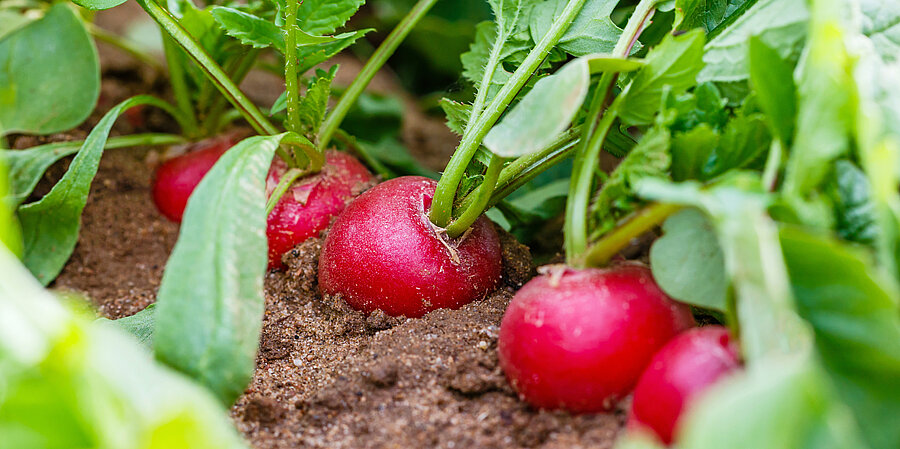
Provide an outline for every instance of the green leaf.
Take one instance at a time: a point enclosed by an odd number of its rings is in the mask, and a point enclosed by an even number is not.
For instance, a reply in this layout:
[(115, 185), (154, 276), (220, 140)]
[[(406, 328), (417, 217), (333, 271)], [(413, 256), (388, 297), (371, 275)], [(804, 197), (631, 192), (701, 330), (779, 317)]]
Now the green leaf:
[(668, 295), (680, 301), (704, 308), (725, 311), (729, 282), (725, 270), (724, 257), (712, 224), (703, 214), (695, 209), (687, 209), (669, 218), (662, 227), (664, 235), (653, 244), (650, 253), (650, 260), (654, 278)]
[(0, 9), (0, 41), (7, 35), (23, 27), (37, 19), (21, 11)]
[(676, 133), (672, 141), (672, 176), (674, 180), (679, 181), (691, 179), (706, 179), (703, 172), (711, 156), (719, 144), (720, 137), (718, 132), (705, 123), (702, 123), (696, 127), (684, 133)]
[(676, 12), (676, 16), (675, 25), (677, 30), (687, 30), (695, 28), (703, 28), (707, 33), (713, 30), (725, 19), (728, 3), (726, 0), (676, 0), (675, 4)]
[(876, 205), (872, 196), (871, 184), (865, 174), (851, 162), (846, 160), (838, 160), (834, 166), (833, 194), (835, 207), (836, 229), (841, 238), (848, 241), (874, 246), (879, 240), (878, 217)]
[(850, 140), (855, 112), (854, 83), (852, 76), (853, 59), (845, 47), (845, 33), (840, 27), (841, 11), (827, 9), (824, 4), (814, 9), (808, 54), (798, 71), (799, 104), (796, 135), (786, 167), (783, 188), (785, 199), (795, 210), (801, 221), (807, 224), (825, 229), (832, 227), (829, 205), (819, 191), (831, 170), (834, 160), (847, 153), (850, 148)]
[(318, 69), (316, 70), (316, 74), (310, 79), (306, 93), (298, 105), (300, 121), (301, 126), (305, 130), (308, 137), (315, 136), (326, 114), (331, 91), (331, 85), (337, 72), (338, 66), (334, 64), (328, 72)]
[(133, 336), (139, 343), (147, 348), (152, 350), (153, 344), (153, 331), (155, 323), (155, 313), (156, 303), (149, 305), (144, 309), (133, 315), (115, 320), (111, 320), (104, 318), (97, 319), (97, 322), (118, 328)]
[[(612, 21), (610, 17), (619, 0), (587, 0), (578, 16), (558, 43), (558, 47), (570, 54), (579, 57), (594, 53), (611, 53), (615, 46), (622, 32)], [(539, 42), (549, 31), (555, 18), (559, 16), (565, 8), (568, 0), (550, 0), (538, 4), (531, 13), (530, 29), (533, 42)], [(638, 42), (632, 50), (636, 51), (641, 48)]]
[(705, 37), (702, 31), (695, 30), (676, 37), (668, 37), (648, 54), (645, 60), (646, 65), (641, 69), (622, 93), (623, 102), (618, 111), (622, 121), (631, 125), (642, 125), (651, 124), (661, 105), (664, 92), (668, 89), (671, 94), (676, 95), (695, 85), (697, 75), (702, 68), (703, 44)]
[[(4, 160), (8, 166), (10, 182), (9, 199), (13, 206), (17, 207), (29, 197), (35, 187), (49, 167), (61, 159), (77, 152), (82, 146), (84, 142), (59, 142), (37, 146), (23, 150), (0, 150), (0, 160)], [(130, 136), (114, 137), (106, 142), (105, 149), (115, 149), (141, 145), (155, 145), (184, 143), (184, 139), (178, 136), (163, 134), (139, 134)]]
[(783, 60), (794, 60), (798, 57), (807, 33), (807, 23), (809, 16), (806, 0), (760, 0), (708, 43), (703, 58), (705, 65), (698, 78), (699, 81), (733, 82), (747, 80), (749, 76), (748, 43), (751, 36), (756, 36), (769, 47), (776, 49)]
[(786, 145), (790, 145), (793, 137), (797, 111), (797, 92), (793, 77), (793, 67), (774, 49), (770, 47), (759, 38), (754, 36), (749, 40), (749, 63), (750, 79), (757, 96), (757, 100), (767, 115), (768, 123), (773, 133)]
[(154, 329), (154, 348), (158, 359), (190, 376), (209, 388), (225, 404), (230, 405), (244, 390), (253, 373), (264, 304), (263, 281), (266, 267), (265, 208), (265, 177), (274, 152), (287, 134), (248, 138), (226, 152), (199, 184), (188, 202), (178, 241), (167, 264), (157, 298), (156, 323)]
[(553, 75), (543, 78), (537, 82), (532, 90), (528, 92), (516, 106), (512, 108), (498, 124), (493, 127), (484, 139), (484, 144), (490, 151), (499, 156), (509, 158), (533, 153), (540, 150), (557, 139), (559, 135), (567, 129), (586, 98), (590, 81), (589, 65), (586, 59), (579, 58), (567, 64)]
[(14, 207), (8, 200), (8, 180), (6, 164), (4, 160), (0, 157), (0, 248), (4, 247), (16, 256), (20, 256), (23, 252), (20, 229), (13, 213)]
[(117, 6), (125, 2), (127, 0), (71, 0), (76, 4), (85, 8), (92, 10), (103, 10), (112, 8)]
[(835, 241), (813, 236), (797, 229), (786, 229), (781, 232), (781, 240), (799, 314), (811, 324), (816, 336), (815, 345), (820, 358), (839, 396), (852, 408), (863, 437), (872, 449), (891, 449), (900, 446), (900, 427), (896, 426), (896, 417), (900, 415), (900, 391), (897, 387), (900, 371), (900, 318), (896, 285), (882, 277), (878, 271), (872, 268), (869, 260)]
[(97, 53), (83, 23), (65, 3), (56, 3), (41, 20), (33, 22), (0, 40), (0, 135), (16, 132), (23, 133), (48, 134), (73, 128), (86, 119), (94, 107), (99, 95), (100, 73)]
[(85, 206), (93, 178), (96, 174), (101, 156), (111, 129), (116, 119), (130, 107), (145, 104), (165, 107), (164, 102), (153, 97), (145, 96), (137, 96), (123, 102), (110, 110), (90, 133), (70, 165), (68, 171), (42, 200), (19, 207), (18, 215), (22, 224), (25, 249), (23, 261), (39, 281), (47, 285), (57, 276), (74, 250), (81, 224), (81, 214)]
[(769, 357), (758, 362), (744, 373), (726, 379), (702, 394), (687, 412), (682, 421), (678, 447), (682, 449), (788, 449), (803, 448), (814, 449), (860, 449), (864, 447), (847, 409), (836, 400), (821, 372), (808, 356), (800, 355), (792, 357)]
[(633, 189), (636, 183), (645, 178), (660, 178), (667, 179), (669, 170), (671, 166), (671, 156), (670, 152), (671, 136), (667, 129), (658, 126), (650, 129), (605, 181), (601, 189), (592, 201), (591, 212), (592, 219), (595, 224), (588, 228), (593, 230), (592, 238), (598, 237), (614, 227), (618, 220), (634, 210), (639, 201), (635, 195)]
[(356, 138), (370, 142), (377, 142), (383, 139), (390, 138), (400, 135), (405, 113), (403, 102), (398, 96), (364, 92), (348, 112), (342, 124), (342, 129)]
[(758, 174), (736, 172), (712, 187), (704, 189), (697, 182), (671, 183), (655, 178), (644, 178), (636, 187), (636, 193), (644, 198), (701, 208), (712, 219), (725, 259), (725, 266), (736, 298), (735, 314), (740, 325), (742, 350), (745, 360), (753, 363), (771, 356), (781, 354), (796, 354), (806, 349), (811, 339), (808, 331), (793, 309), (791, 293), (775, 223), (765, 212), (772, 199), (765, 195)]
[(859, 4), (862, 11), (862, 32), (871, 38), (874, 47), (886, 62), (894, 62), (900, 60), (900, 3), (878, 0), (859, 0)]
[(754, 163), (762, 158), (771, 146), (772, 138), (762, 115), (757, 113), (749, 116), (739, 115), (728, 122), (720, 138), (718, 147), (714, 150), (704, 170), (702, 179), (711, 179), (733, 169), (752, 168)]
[(365, 0), (303, 0), (298, 9), (298, 25), (300, 29), (309, 34), (316, 35), (325, 35), (333, 33), (347, 22), (365, 2)]
[(334, 36), (334, 40), (330, 42), (300, 46), (297, 53), (300, 63), (298, 67), (298, 74), (304, 73), (317, 65), (330, 59), (351, 45), (374, 29), (364, 29)]
[(234, 449), (245, 447), (224, 410), (208, 392), (153, 361), (148, 351), (122, 332), (101, 324), (93, 324), (73, 314), (41, 287), (7, 251), (0, 246), (0, 367), (0, 382), (3, 386), (3, 399), (0, 403), (0, 428), (3, 434), (2, 446), (13, 448), (59, 448), (68, 447), (103, 448)]
[[(281, 29), (272, 22), (257, 16), (233, 8), (217, 6), (211, 10), (211, 14), (228, 35), (240, 40), (243, 44), (258, 48), (265, 48), (272, 47), (284, 54), (285, 46), (284, 36)], [(331, 39), (325, 37), (326, 41)]]
[(451, 100), (446, 98), (442, 98), (439, 103), (446, 116), (446, 124), (450, 130), (460, 135), (464, 133), (466, 125), (468, 122), (472, 106), (468, 104)]

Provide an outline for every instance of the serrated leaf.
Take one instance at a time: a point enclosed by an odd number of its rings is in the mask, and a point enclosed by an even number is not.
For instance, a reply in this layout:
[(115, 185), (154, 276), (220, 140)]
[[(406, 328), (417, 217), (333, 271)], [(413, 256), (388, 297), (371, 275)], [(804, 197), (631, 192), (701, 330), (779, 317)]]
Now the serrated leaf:
[(0, 136), (15, 132), (24, 133), (47, 134), (66, 130), (76, 126), (87, 118), (99, 98), (100, 76), (98, 56), (84, 24), (65, 3), (57, 3), (48, 10), (44, 17), (19, 29), (0, 40)]
[(157, 103), (161, 100), (147, 96), (138, 96), (125, 101), (110, 110), (90, 133), (70, 165), (68, 170), (56, 185), (39, 201), (22, 206), (18, 209), (18, 215), (22, 224), (25, 247), (23, 262), (40, 282), (47, 285), (57, 276), (74, 250), (81, 224), (81, 214), (85, 206), (93, 179), (96, 174), (104, 147), (115, 120), (127, 109), (136, 105)]
[(274, 152), (286, 134), (274, 136), (248, 138), (226, 152), (199, 184), (188, 202), (178, 240), (166, 266), (158, 296), (154, 332), (154, 348), (158, 359), (190, 376), (206, 386), (225, 404), (230, 405), (244, 390), (254, 370), (264, 305), (263, 280), (266, 268), (265, 205), (265, 177)]
[(365, 29), (356, 31), (344, 33), (334, 36), (333, 41), (329, 42), (302, 46), (298, 48), (297, 56), (300, 63), (298, 67), (298, 73), (303, 74), (317, 65), (328, 60), (356, 42), (356, 41), (375, 29)]
[[(619, 0), (587, 0), (577, 17), (559, 42), (558, 47), (575, 56), (583, 56), (593, 53), (611, 53), (615, 46), (622, 31), (611, 21), (610, 16)], [(531, 38), (536, 42), (540, 41), (550, 29), (555, 18), (559, 16), (567, 5), (568, 0), (550, 0), (539, 4), (533, 9), (530, 24)], [(640, 49), (639, 43), (633, 48), (634, 52)]]
[(777, 50), (781, 59), (792, 60), (798, 56), (806, 35), (809, 15), (805, 0), (760, 0), (707, 44), (703, 59), (705, 65), (698, 77), (699, 81), (734, 82), (747, 80), (749, 76), (748, 53), (748, 43), (751, 36), (757, 36), (768, 46)]
[(760, 113), (749, 116), (738, 115), (729, 121), (721, 135), (719, 144), (712, 154), (706, 166), (703, 170), (703, 175), (701, 179), (710, 179), (723, 174), (729, 170), (748, 168), (756, 161), (761, 159), (770, 148), (772, 139), (764, 120)]
[(668, 295), (680, 301), (704, 308), (725, 311), (729, 282), (725, 270), (724, 257), (712, 224), (703, 214), (695, 209), (687, 209), (669, 218), (663, 226), (663, 236), (654, 242), (650, 252), (650, 260), (654, 278)]
[(569, 63), (553, 75), (543, 78), (537, 82), (532, 90), (528, 92), (516, 106), (512, 108), (498, 124), (494, 126), (484, 139), (484, 144), (490, 151), (499, 156), (508, 158), (520, 156), (538, 151), (557, 139), (560, 134), (568, 128), (587, 95), (590, 79), (588, 63), (586, 59), (578, 59)]
[(449, 129), (457, 134), (462, 135), (468, 122), (471, 111), (471, 105), (451, 100), (446, 98), (442, 98), (439, 103), (446, 116), (446, 123)]
[(622, 104), (618, 111), (622, 121), (631, 125), (644, 125), (652, 123), (654, 118), (660, 107), (664, 92), (668, 90), (670, 94), (676, 95), (695, 85), (697, 75), (703, 67), (703, 44), (706, 36), (698, 29), (676, 37), (668, 37), (647, 55), (644, 66), (622, 93)]
[(319, 69), (309, 82), (306, 93), (298, 105), (298, 111), (300, 119), (300, 123), (308, 136), (316, 134), (326, 114), (331, 90), (331, 85), (337, 72), (338, 66), (334, 65), (328, 72)]
[(676, 0), (675, 4), (676, 12), (675, 27), (679, 30), (688, 30), (694, 28), (703, 28), (707, 33), (715, 28), (725, 19), (728, 5), (727, 0)]
[(837, 233), (845, 240), (859, 243), (874, 246), (879, 238), (877, 211), (872, 195), (870, 182), (863, 172), (849, 161), (845, 160), (839, 160), (834, 164), (833, 191)]
[(301, 30), (309, 34), (316, 35), (325, 35), (333, 33), (347, 22), (365, 2), (365, 0), (303, 0), (299, 5), (297, 17), (298, 17), (297, 23)]
[(691, 179), (704, 179), (703, 171), (710, 157), (718, 146), (720, 137), (718, 132), (705, 123), (701, 124), (686, 132), (675, 134), (672, 143), (672, 176), (674, 180), (679, 181)]
[(280, 28), (270, 21), (236, 9), (222, 6), (216, 6), (211, 11), (214, 18), (228, 35), (240, 40), (243, 44), (258, 48), (264, 48), (273, 47), (284, 54), (285, 46), (284, 37)]

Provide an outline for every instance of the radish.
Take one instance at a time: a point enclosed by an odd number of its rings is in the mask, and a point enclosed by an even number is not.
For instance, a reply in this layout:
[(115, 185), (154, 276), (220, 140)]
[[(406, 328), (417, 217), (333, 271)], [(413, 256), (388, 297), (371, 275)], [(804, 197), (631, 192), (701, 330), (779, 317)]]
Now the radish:
[(511, 384), (523, 400), (538, 408), (555, 409), (560, 408), (579, 413), (607, 411), (630, 392), (655, 352), (676, 334), (695, 324), (688, 306), (672, 301), (655, 283), (648, 268), (636, 264), (624, 264), (613, 268), (577, 270), (563, 267), (551, 268), (548, 273), (531, 280), (513, 298), (502, 320), (498, 346), (501, 366)]
[[(354, 157), (345, 153), (330, 150), (326, 155), (326, 163), (320, 173), (297, 180), (293, 185), (282, 197), (269, 215), (267, 223), (267, 234), (269, 246), (269, 268), (283, 268), (282, 255), (309, 238), (317, 235), (329, 225), (333, 217), (343, 211), (347, 203), (369, 184), (375, 180), (372, 174)], [(267, 190), (270, 195), (288, 168), (283, 160), (276, 158), (273, 162), (267, 178)]]
[(719, 326), (709, 326), (687, 331), (671, 340), (655, 355), (647, 369), (641, 377), (635, 389), (631, 410), (629, 414), (629, 427), (638, 427), (649, 428), (666, 444), (670, 444), (677, 429), (679, 418), (692, 399), (704, 391), (723, 376), (740, 368), (738, 349), (726, 328)]
[(492, 291), (500, 280), (502, 264), (499, 238), (491, 223), (483, 216), (459, 239), (451, 239), (440, 229), (431, 224), (427, 216), (437, 182), (426, 178), (409, 176), (394, 179), (376, 186), (353, 201), (335, 222), (323, 244), (319, 267), (319, 283), (323, 294), (339, 295), (351, 306), (366, 313), (381, 310), (391, 316), (421, 317), (427, 312), (441, 308), (458, 308)]
[(231, 136), (224, 136), (200, 141), (190, 146), (187, 153), (168, 160), (163, 163), (156, 169), (152, 187), (152, 195), (155, 203), (160, 212), (170, 220), (180, 223), (188, 200), (193, 191), (207, 173), (224, 153), (235, 144)]

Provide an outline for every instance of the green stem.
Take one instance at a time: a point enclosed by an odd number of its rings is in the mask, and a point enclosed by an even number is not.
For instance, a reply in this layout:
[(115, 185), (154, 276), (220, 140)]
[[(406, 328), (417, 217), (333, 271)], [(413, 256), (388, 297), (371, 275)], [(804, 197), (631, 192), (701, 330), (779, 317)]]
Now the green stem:
[(114, 137), (108, 138), (105, 149), (114, 149), (141, 146), (153, 146), (174, 145), (189, 142), (183, 137), (178, 135), (155, 133), (148, 133), (144, 134), (137, 134), (125, 136)]
[(154, 57), (141, 50), (126, 39), (88, 22), (88, 30), (96, 39), (116, 47), (130, 55), (138, 61), (147, 65), (156, 71), (161, 73), (165, 72), (165, 67)]
[(206, 52), (202, 47), (180, 24), (170, 13), (152, 0), (136, 0), (139, 4), (160, 26), (174, 41), (178, 43), (222, 93), (242, 114), (254, 129), (261, 134), (273, 135), (280, 132), (245, 95)]
[[(618, 77), (618, 73), (605, 73), (599, 82), (597, 92), (592, 102), (588, 115), (588, 124), (582, 128), (581, 140), (574, 163), (567, 204), (564, 229), (567, 263), (575, 267), (588, 247), (588, 212), (595, 173), (599, 160), (599, 155), (606, 137), (616, 118), (621, 97), (617, 98), (604, 114), (604, 108), (613, 94), (613, 88)], [(613, 51), (613, 56), (627, 57), (637, 40), (645, 24), (653, 14), (655, 6), (660, 0), (641, 0), (628, 22)]]
[(459, 218), (450, 223), (446, 230), (448, 234), (451, 238), (456, 238), (463, 234), (482, 214), (491, 197), (499, 177), (503, 164), (503, 158), (495, 155), (492, 155), (482, 182), (475, 191), (474, 199), (469, 207), (465, 209)]
[(183, 128), (183, 132), (192, 136), (196, 134), (197, 130), (197, 120), (190, 96), (190, 91), (187, 84), (186, 74), (181, 60), (180, 53), (178, 48), (169, 36), (162, 32), (162, 37), (165, 55), (169, 72), (169, 78), (176, 104), (181, 113), (187, 118), (188, 128)]
[(270, 215), (274, 208), (291, 185), (300, 177), (308, 173), (308, 171), (297, 168), (291, 168), (283, 175), (266, 204), (266, 216)]
[[(234, 109), (229, 110), (238, 115), (236, 118), (225, 117), (228, 101), (224, 96), (219, 95), (214, 98), (205, 117), (201, 126), (209, 135), (216, 135), (222, 128), (222, 126), (240, 117), (240, 112)], [(230, 78), (238, 85), (240, 84), (255, 65), (259, 52), (258, 50), (250, 50), (241, 57), (239, 62), (231, 73)]]
[(297, 21), (297, 12), (299, 0), (287, 0), (285, 12), (285, 23), (284, 27), (285, 41), (285, 74), (287, 109), (287, 121), (286, 126), (289, 130), (297, 133), (301, 133), (301, 123), (299, 111), (300, 98), (299, 97), (297, 48), (296, 43)]
[(783, 148), (780, 139), (773, 139), (765, 165), (762, 177), (763, 186), (770, 191), (774, 191), (776, 187), (780, 167), (782, 160), (782, 152)]
[(645, 208), (635, 214), (626, 222), (609, 233), (590, 247), (584, 255), (583, 266), (592, 267), (603, 266), (630, 243), (633, 239), (642, 235), (660, 224), (671, 215), (680, 210), (682, 206), (672, 204), (656, 203)]
[(327, 148), (333, 136), (347, 114), (381, 67), (384, 65), (400, 44), (438, 0), (419, 0), (409, 13), (405, 16), (370, 58), (357, 76), (338, 101), (335, 107), (323, 123), (318, 134), (318, 145), (320, 149)]
[[(540, 151), (519, 157), (505, 166), (500, 173), (495, 187), (490, 199), (484, 209), (490, 208), (517, 189), (547, 169), (551, 167), (571, 154), (573, 146), (578, 140), (578, 128), (574, 127), (562, 135), (555, 141)], [(475, 203), (475, 191), (466, 195), (460, 203), (459, 209), (467, 210)]]
[(446, 227), (451, 219), (454, 199), (460, 183), (465, 173), (466, 168), (487, 134), (525, 84), (539, 67), (550, 51), (560, 40), (583, 7), (585, 0), (569, 0), (562, 14), (555, 19), (549, 31), (534, 48), (500, 91), (474, 123), (470, 122), (466, 129), (461, 142), (447, 166), (437, 186), (430, 213), (430, 219), (437, 226)]

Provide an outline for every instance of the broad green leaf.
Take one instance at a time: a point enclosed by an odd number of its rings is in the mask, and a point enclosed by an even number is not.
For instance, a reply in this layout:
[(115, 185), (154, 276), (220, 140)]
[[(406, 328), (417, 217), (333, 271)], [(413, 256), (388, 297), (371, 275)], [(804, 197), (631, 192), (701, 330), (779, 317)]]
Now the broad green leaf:
[(675, 25), (677, 30), (688, 30), (694, 28), (702, 28), (707, 32), (711, 31), (717, 27), (725, 18), (728, 4), (727, 0), (676, 0), (675, 4), (676, 12), (676, 16)]
[(753, 168), (754, 162), (761, 160), (769, 149), (772, 143), (772, 137), (761, 114), (753, 114), (748, 116), (739, 115), (730, 120), (722, 133), (718, 146), (713, 152), (704, 170), (702, 179), (711, 179), (733, 169)]
[(93, 109), (99, 95), (100, 73), (97, 53), (83, 23), (66, 3), (56, 3), (42, 19), (33, 22), (0, 40), (0, 135), (16, 132), (23, 133), (48, 134), (73, 128), (85, 120)]
[(162, 101), (150, 96), (138, 96), (125, 101), (110, 110), (90, 133), (70, 165), (68, 170), (47, 195), (40, 200), (20, 207), (17, 213), (22, 224), (25, 247), (23, 262), (40, 282), (47, 286), (57, 276), (74, 250), (81, 224), (81, 214), (85, 206), (92, 182), (97, 171), (102, 153), (115, 120), (128, 108), (142, 104), (163, 105)]
[(754, 36), (749, 40), (749, 65), (750, 79), (757, 96), (757, 100), (766, 114), (768, 123), (774, 134), (786, 145), (790, 145), (794, 134), (794, 127), (797, 111), (797, 92), (793, 77), (793, 67), (782, 58), (776, 50), (770, 47), (759, 38)]
[(0, 41), (7, 35), (19, 29), (36, 20), (36, 18), (16, 10), (10, 10), (0, 9)]
[[(578, 16), (558, 43), (558, 47), (574, 56), (583, 56), (594, 53), (611, 53), (615, 46), (622, 31), (611, 21), (610, 16), (619, 0), (587, 0)], [(559, 16), (565, 8), (568, 0), (550, 0), (538, 4), (531, 13), (530, 30), (532, 38), (535, 42), (540, 41), (550, 29), (555, 18)], [(633, 51), (640, 50), (640, 45), (636, 44)]]
[(512, 108), (498, 124), (494, 126), (484, 139), (484, 144), (490, 151), (499, 156), (508, 158), (520, 156), (538, 151), (554, 141), (567, 129), (587, 96), (590, 80), (589, 66), (586, 59), (579, 58), (566, 65), (553, 75), (540, 79), (516, 106)]
[(865, 447), (846, 407), (836, 400), (821, 372), (808, 355), (800, 354), (792, 357), (769, 357), (754, 364), (746, 372), (725, 379), (703, 393), (687, 412), (680, 426), (678, 445), (679, 449), (800, 449), (861, 449)]
[(663, 226), (664, 235), (653, 244), (650, 254), (650, 260), (654, 278), (668, 295), (680, 301), (704, 308), (725, 311), (729, 283), (725, 270), (724, 257), (713, 226), (703, 214), (695, 209), (687, 209), (669, 218)]
[(675, 95), (683, 92), (696, 84), (696, 78), (703, 65), (702, 59), (705, 36), (701, 30), (695, 30), (676, 37), (668, 37), (648, 54), (645, 60), (645, 65), (621, 94), (623, 101), (618, 111), (622, 121), (630, 125), (644, 125), (652, 123), (661, 105), (663, 95), (666, 90)]
[(900, 60), (900, 3), (896, 2), (880, 0), (859, 0), (859, 4), (862, 11), (862, 33), (871, 38), (875, 48), (883, 59), (888, 62), (894, 62)]
[(333, 33), (347, 22), (365, 2), (365, 0), (303, 0), (298, 9), (298, 25), (302, 31), (309, 34), (316, 35), (325, 35)]
[[(10, 187), (8, 194), (13, 206), (17, 207), (28, 198), (48, 168), (60, 159), (75, 153), (82, 147), (83, 142), (61, 142), (42, 145), (23, 150), (0, 150), (0, 160), (4, 160), (9, 167)], [(159, 145), (184, 143), (184, 139), (178, 136), (163, 134), (140, 134), (131, 136), (113, 137), (106, 141), (105, 149), (115, 149), (141, 145)]]
[(139, 343), (147, 348), (152, 350), (153, 342), (153, 332), (155, 321), (155, 313), (156, 303), (148, 305), (145, 309), (133, 315), (115, 320), (111, 320), (104, 318), (98, 319), (97, 322), (116, 327), (126, 332), (134, 337)]
[(781, 240), (799, 314), (811, 324), (816, 336), (815, 347), (836, 392), (853, 410), (862, 435), (872, 449), (892, 449), (900, 446), (900, 428), (895, 424), (900, 412), (900, 390), (896, 381), (900, 378), (900, 315), (897, 308), (900, 295), (894, 283), (882, 277), (881, 273), (871, 267), (871, 261), (837, 242), (810, 235), (797, 229), (786, 229), (781, 232)]
[(735, 311), (741, 330), (741, 343), (745, 360), (751, 363), (776, 354), (797, 354), (807, 349), (810, 342), (809, 331), (794, 311), (790, 289), (775, 222), (767, 215), (766, 210), (771, 199), (765, 195), (757, 174), (737, 172), (712, 187), (703, 189), (697, 182), (671, 183), (655, 178), (644, 178), (636, 187), (637, 194), (645, 198), (670, 203), (688, 205), (700, 208), (712, 219), (725, 259), (725, 265), (736, 299)]
[(9, 187), (6, 164), (4, 160), (0, 157), (0, 247), (4, 247), (16, 256), (20, 256), (23, 251), (21, 237), (21, 233), (13, 211), (15, 206), (8, 199)]
[(274, 152), (287, 134), (248, 138), (226, 152), (199, 184), (188, 202), (178, 241), (168, 261), (158, 294), (153, 341), (157, 358), (207, 386), (224, 404), (230, 405), (244, 390), (254, 370), (264, 305), (263, 282), (266, 267), (265, 208), (265, 177)]
[(806, 0), (760, 0), (707, 44), (703, 57), (705, 66), (698, 76), (699, 81), (733, 82), (747, 80), (749, 76), (748, 43), (751, 36), (757, 36), (768, 46), (778, 51), (780, 57), (785, 60), (793, 60), (798, 57), (807, 33), (807, 23), (809, 16)]
[(7, 448), (103, 448), (238, 449), (244, 446), (223, 409), (208, 392), (153, 361), (148, 351), (122, 332), (103, 325), (93, 324), (71, 313), (55, 298), (43, 289), (5, 249), (0, 248), (0, 380), (4, 395), (0, 401), (0, 446)]
[(671, 162), (670, 148), (671, 144), (671, 133), (664, 127), (658, 126), (650, 129), (605, 181), (592, 202), (591, 213), (593, 223), (589, 229), (593, 229), (592, 238), (596, 238), (613, 228), (618, 220), (634, 210), (639, 201), (634, 192), (635, 184), (646, 178), (659, 178), (668, 179)]
[(446, 98), (442, 98), (439, 103), (446, 116), (446, 124), (450, 130), (460, 135), (463, 134), (471, 113), (471, 105), (451, 100)]

